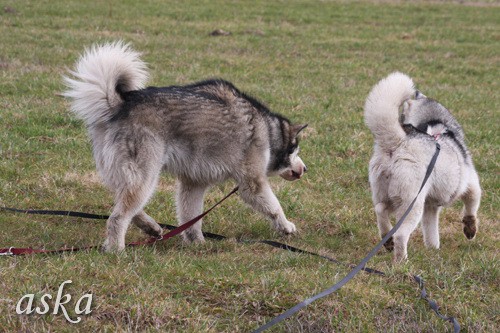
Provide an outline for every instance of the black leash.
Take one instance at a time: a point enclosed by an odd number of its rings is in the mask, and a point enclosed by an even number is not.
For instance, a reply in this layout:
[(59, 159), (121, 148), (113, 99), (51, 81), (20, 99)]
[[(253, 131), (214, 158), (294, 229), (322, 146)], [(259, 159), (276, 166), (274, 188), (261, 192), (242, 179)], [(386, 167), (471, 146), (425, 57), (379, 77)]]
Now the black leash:
[[(364, 259), (360, 264), (356, 265), (349, 264), (349, 266), (354, 268), (343, 280), (330, 288), (300, 303), (274, 319), (265, 325), (258, 328), (255, 332), (261, 332), (282, 321), (297, 312), (304, 307), (316, 300), (326, 296), (341, 288), (345, 284), (356, 274), (361, 270), (373, 274), (385, 276), (385, 273), (365, 266), (368, 261), (394, 233), (405, 218), (413, 206), (418, 196), (414, 200), (400, 220), (394, 227)], [(93, 219), (107, 219), (109, 215), (101, 215), (70, 211), (48, 210), (27, 210), (4, 207), (0, 207), (0, 210), (29, 214), (49, 215), (53, 215), (77, 217)], [(316, 256), (338, 264), (345, 264), (333, 258), (297, 248), (280, 242), (269, 240), (237, 240), (241, 243), (262, 243), (277, 248), (298, 253)], [(421, 292), (421, 298), (427, 301), (432, 310), (442, 319), (451, 322), (453, 325), (455, 333), (460, 332), (460, 325), (454, 317), (449, 317), (442, 315), (439, 311), (439, 307), (436, 302), (428, 298), (423, 279), (419, 275), (414, 275), (413, 278), (419, 285)], [(418, 193), (420, 192), (431, 173), (439, 153), (440, 146), (436, 143), (436, 151), (428, 167), (424, 180)], [(222, 235), (207, 232), (203, 232), (204, 237), (215, 240), (223, 240), (228, 238)], [(175, 230), (177, 226), (165, 224), (159, 224), (163, 229)], [(56, 251), (47, 253), (60, 253)]]
[(28, 210), (20, 209), (5, 207), (0, 207), (0, 210), (9, 211), (19, 213), (45, 215), (64, 216), (77, 217), (93, 219), (108, 219), (110, 215), (102, 215), (71, 211), (51, 210)]
[[(340, 265), (347, 265), (344, 263), (339, 261), (333, 258), (327, 256), (304, 250), (282, 243), (276, 241), (268, 240), (238, 240), (239, 242), (244, 243), (260, 243), (268, 245), (277, 248), (282, 249), (293, 252), (310, 255), (316, 256), (327, 260)], [(360, 269), (368, 273), (382, 275), (380, 276), (385, 276), (385, 273), (375, 269), (366, 267), (363, 267)], [(356, 265), (346, 264), (350, 267), (354, 267)]]
[[(126, 247), (148, 245), (169, 239), (181, 233), (196, 223), (206, 215), (209, 213), (232, 195), (238, 191), (238, 187), (235, 187), (232, 191), (207, 210), (188, 221), (157, 237), (151, 237), (145, 240), (128, 243), (125, 244)], [(0, 255), (11, 256), (15, 256), (35, 254), (50, 254), (81, 251), (86, 250), (97, 249), (101, 246), (86, 246), (84, 247), (68, 247), (57, 249), (49, 250), (41, 248), (35, 249), (30, 247), (26, 248), (19, 248), (15, 247), (3, 248), (0, 249)], [(77, 212), (59, 211), (25, 210), (21, 210), (10, 208), (4, 210), (22, 212), (32, 214), (37, 214), (46, 215), (51, 212), (57, 215), (68, 215), (84, 217), (89, 217), (93, 216), (99, 218), (107, 218), (103, 215), (97, 215)]]

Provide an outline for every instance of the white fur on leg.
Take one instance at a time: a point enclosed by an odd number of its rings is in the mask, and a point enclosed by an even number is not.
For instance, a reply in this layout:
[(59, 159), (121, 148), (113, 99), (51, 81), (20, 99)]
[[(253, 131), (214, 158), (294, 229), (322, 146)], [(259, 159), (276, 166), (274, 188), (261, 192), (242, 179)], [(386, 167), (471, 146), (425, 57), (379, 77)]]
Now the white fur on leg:
[(257, 211), (259, 212), (271, 220), (273, 227), (277, 230), (287, 234), (296, 233), (296, 226), (291, 222), (287, 220), (282, 208), (278, 200), (272, 191), (267, 180), (250, 180), (249, 182), (240, 184), (240, 193), (243, 200)]
[(120, 215), (119, 210), (115, 209), (114, 211), (108, 219), (106, 224), (107, 230), (107, 236), (103, 246), (104, 252), (120, 252), (124, 250), (125, 246), (125, 235), (132, 218), (130, 214), (128, 216)]
[[(407, 246), (410, 235), (414, 231), (421, 219), (423, 214), (424, 207), (423, 198), (414, 203), (413, 208), (407, 216), (405, 220), (398, 230), (395, 233), (393, 238), (394, 240), (394, 262), (400, 263), (407, 259)], [(403, 201), (396, 213), (396, 219), (399, 221), (403, 214), (406, 210), (409, 205), (409, 201)]]
[(377, 219), (377, 223), (379, 231), (379, 234), (381, 238), (385, 236), (392, 228), (390, 221), (389, 211), (384, 203), (377, 203), (375, 206), (375, 210)]
[(400, 235), (395, 235), (393, 236), (394, 242), (394, 252), (393, 261), (396, 263), (402, 263), (408, 258), (407, 251), (407, 246), (410, 234), (398, 234)]
[(275, 229), (286, 234), (296, 233), (296, 226), (292, 222), (288, 221), (278, 200), (274, 194), (269, 186), (265, 186), (262, 192), (261, 197), (264, 203), (268, 203), (270, 212), (276, 212), (274, 213), (270, 213), (276, 217), (273, 221), (273, 225)]
[[(154, 172), (148, 173), (144, 172), (140, 175), (143, 181), (132, 184), (124, 182), (123, 187), (115, 191), (115, 205), (112, 213), (107, 222), (107, 237), (104, 246), (104, 250), (108, 252), (113, 251), (122, 251), (125, 247), (125, 235), (133, 217), (142, 212), (144, 207), (154, 191), (158, 178), (158, 173)], [(118, 173), (118, 176), (124, 176)]]
[(118, 252), (124, 250), (125, 246), (125, 235), (133, 217), (137, 215), (146, 203), (149, 197), (149, 195), (143, 191), (137, 191), (137, 196), (133, 195), (133, 196), (124, 195), (116, 204), (111, 215), (108, 219), (106, 224), (107, 230), (107, 237), (103, 246), (104, 250), (107, 252)]
[[(181, 225), (201, 214), (203, 210), (203, 201), (205, 192), (207, 187), (205, 186), (189, 184), (187, 181), (177, 180), (176, 203), (176, 207), (178, 222)], [(193, 242), (204, 242), (204, 237), (202, 233), (202, 220), (200, 220), (182, 233), (183, 240), (188, 243)]]
[(439, 224), (439, 213), (441, 208), (437, 206), (429, 204), (426, 204), (424, 210), (422, 221), (422, 230), (423, 234), (424, 242), (427, 247), (438, 249), (440, 247)]

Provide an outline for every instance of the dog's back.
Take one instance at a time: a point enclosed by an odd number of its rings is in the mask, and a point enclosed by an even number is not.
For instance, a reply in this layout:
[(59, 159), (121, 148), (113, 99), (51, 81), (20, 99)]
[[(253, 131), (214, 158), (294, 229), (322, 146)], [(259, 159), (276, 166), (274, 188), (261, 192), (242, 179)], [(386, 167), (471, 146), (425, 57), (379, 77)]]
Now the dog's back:
[(126, 92), (122, 96), (124, 101), (119, 110), (108, 124), (108, 131), (114, 131), (133, 137), (140, 132), (138, 128), (143, 127), (160, 143), (164, 152), (164, 168), (171, 173), (200, 182), (207, 183), (224, 180), (229, 177), (236, 177), (244, 171), (241, 167), (248, 155), (248, 150), (252, 147), (260, 147), (262, 155), (269, 147), (267, 129), (263, 120), (262, 111), (240, 94), (238, 90), (225, 81), (214, 80), (186, 86), (175, 86), (160, 88), (151, 87), (137, 91)]

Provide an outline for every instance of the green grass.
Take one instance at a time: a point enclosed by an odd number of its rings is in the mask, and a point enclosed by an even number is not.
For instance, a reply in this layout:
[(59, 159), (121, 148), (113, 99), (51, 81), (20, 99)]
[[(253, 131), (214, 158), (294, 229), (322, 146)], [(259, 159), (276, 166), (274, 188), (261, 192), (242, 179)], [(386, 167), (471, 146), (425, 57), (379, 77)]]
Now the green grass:
[[(309, 171), (302, 181), (290, 183), (277, 179), (271, 181), (286, 213), (299, 229), (298, 235), (286, 238), (271, 231), (267, 222), (233, 197), (205, 219), (204, 230), (236, 238), (281, 240), (298, 247), (328, 255), (345, 262), (358, 262), (379, 240), (366, 172), (374, 140), (363, 122), (362, 107), (370, 88), (380, 79), (396, 69), (408, 73), (426, 95), (436, 98), (451, 110), (463, 126), (484, 191), (480, 213), (481, 224), (477, 238), (469, 243), (461, 233), (460, 203), (446, 209), (441, 216), (441, 250), (426, 250), (419, 230), (410, 239), (408, 264), (392, 268), (391, 255), (382, 251), (369, 264), (389, 274), (384, 278), (361, 273), (337, 293), (315, 302), (270, 332), (453, 332), (450, 324), (438, 319), (422, 299), (410, 274), (419, 274), (425, 279), (430, 297), (440, 304), (442, 313), (456, 317), (465, 332), (498, 332), (500, 303), (498, 252), (500, 109), (499, 100), (500, 8), (492, 2), (346, 2), (100, 1), (17, 1), (0, 1), (0, 205), (42, 209), (66, 209), (108, 214), (113, 200), (97, 179), (85, 127), (68, 112), (68, 102), (57, 96), (63, 89), (61, 77), (91, 43), (123, 39), (142, 52), (152, 72), (151, 85), (183, 84), (211, 77), (223, 77), (294, 121), (310, 123), (300, 147)], [(41, 332), (110, 331), (247, 332), (346, 276), (348, 269), (325, 261), (256, 244), (242, 244), (231, 240), (187, 247), (177, 239), (150, 247), (132, 248), (117, 256), (94, 251), (52, 256), (0, 257), (0, 331)], [(62, 217), (28, 216), (0, 213), (0, 246), (57, 248), (101, 244), (104, 234), (104, 222)], [(66, 290), (77, 298), (90, 291), (94, 296), (93, 312), (78, 324), (68, 324), (61, 314), (18, 316), (15, 312), (16, 303), (25, 293), (55, 294), (59, 285), (68, 278), (74, 282)], [(160, 222), (174, 223), (173, 178), (166, 175), (146, 210)], [(206, 198), (207, 207), (223, 196), (234, 185), (229, 183), (213, 188)], [(231, 36), (213, 37), (208, 34), (218, 28), (232, 32)], [(127, 238), (134, 241), (145, 237), (132, 227)]]

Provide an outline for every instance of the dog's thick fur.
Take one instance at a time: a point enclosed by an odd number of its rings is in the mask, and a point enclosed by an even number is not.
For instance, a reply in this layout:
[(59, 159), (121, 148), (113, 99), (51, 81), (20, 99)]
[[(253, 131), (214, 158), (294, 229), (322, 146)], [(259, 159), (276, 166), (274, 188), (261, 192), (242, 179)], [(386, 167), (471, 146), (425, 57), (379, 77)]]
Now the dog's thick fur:
[[(122, 41), (89, 48), (77, 62), (76, 70), (71, 73), (74, 78), (64, 77), (68, 90), (64, 95), (72, 100), (71, 109), (77, 116), (85, 121), (93, 144), (93, 152), (98, 172), (104, 182), (115, 194), (115, 205), (107, 223), (107, 238), (104, 245), (105, 251), (118, 251), (124, 248), (126, 231), (131, 221), (150, 235), (161, 235), (161, 227), (142, 210), (154, 191), (162, 169), (177, 176), (176, 206), (179, 225), (202, 213), (204, 193), (209, 186), (231, 178), (238, 182), (240, 197), (256, 210), (271, 220), (275, 228), (285, 233), (292, 233), (296, 231), (295, 225), (288, 221), (268, 182), (267, 176), (279, 175), (288, 180), (299, 179), (307, 169), (298, 155), (298, 133), (307, 125), (293, 125), (285, 118), (271, 112), (261, 103), (240, 91), (230, 83), (222, 80), (210, 80), (185, 86), (155, 87), (144, 88), (148, 75), (145, 63), (141, 61), (138, 54)], [(182, 234), (185, 241), (203, 241), (200, 221)]]
[[(365, 106), (365, 121), (375, 138), (374, 152), (369, 165), (369, 177), (380, 236), (383, 237), (392, 227), (389, 218), (393, 213), (398, 221), (417, 193), (425, 174), (427, 167), (436, 148), (436, 139), (442, 148), (432, 174), (410, 213), (400, 228), (385, 245), (388, 250), (394, 249), (394, 260), (399, 263), (407, 258), (407, 245), (410, 235), (421, 220), (424, 240), (427, 247), (439, 248), (440, 244), (438, 225), (438, 216), (442, 206), (448, 205), (460, 198), (464, 203), (464, 233), (469, 240), (475, 237), (478, 225), (477, 213), (480, 203), (481, 191), (478, 177), (469, 152), (465, 146), (463, 130), (447, 109), (437, 102), (416, 91), (412, 79), (401, 73), (396, 72), (376, 84), (368, 96)], [(402, 105), (403, 109), (401, 117), (398, 112)]]

